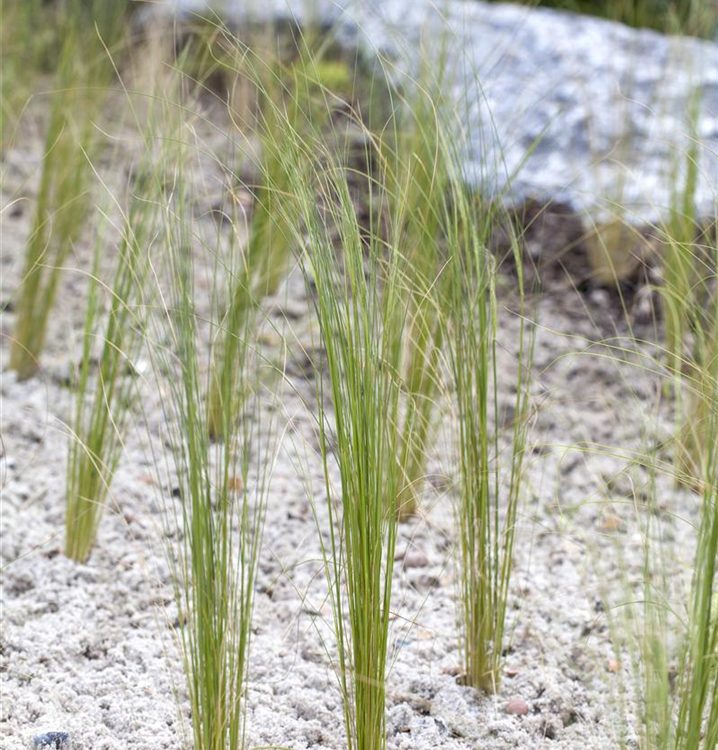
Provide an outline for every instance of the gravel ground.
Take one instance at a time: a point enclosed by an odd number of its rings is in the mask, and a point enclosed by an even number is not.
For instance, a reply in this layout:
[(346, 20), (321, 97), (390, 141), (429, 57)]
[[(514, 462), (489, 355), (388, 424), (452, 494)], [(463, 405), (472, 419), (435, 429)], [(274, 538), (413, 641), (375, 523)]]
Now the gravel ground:
[[(667, 438), (671, 424), (656, 407), (661, 392), (656, 381), (637, 368), (588, 354), (589, 342), (629, 332), (615, 295), (599, 288), (580, 295), (564, 277), (535, 298), (531, 318), (536, 335), (533, 431), (515, 555), (504, 682), (500, 694), (488, 698), (461, 684), (456, 617), (456, 565), (451, 462), (442, 432), (429, 467), (431, 478), (419, 516), (401, 525), (397, 551), (387, 704), (389, 749), (609, 750), (623, 731), (618, 695), (629, 665), (614, 662), (607, 611), (628, 596), (622, 577), (639, 578), (643, 552), (635, 508), (647, 478), (610, 450), (575, 448), (580, 442), (628, 451)], [(67, 375), (82, 324), (82, 275), (70, 269), (64, 276), (40, 375), (20, 384), (6, 367), (14, 316), (10, 309), (2, 317), (1, 426), (3, 621), (0, 649), (2, 688), (1, 745), (8, 750), (26, 747), (35, 734), (67, 730), (78, 750), (154, 750), (185, 747), (188, 740), (188, 702), (173, 626), (175, 615), (160, 508), (172, 501), (171, 488), (156, 476), (148, 449), (164, 450), (154, 431), (161, 418), (159, 395), (149, 383), (143, 389), (145, 421), (134, 419), (95, 548), (87, 564), (76, 564), (62, 555), (67, 421), (71, 401)], [(333, 640), (320, 563), (317, 525), (327, 529), (320, 496), (316, 521), (305, 488), (307, 479), (320, 485), (321, 474), (312, 427), (313, 383), (306, 381), (307, 362), (299, 344), (311, 349), (315, 326), (300, 275), (295, 272), (266, 310), (289, 340), (288, 383), (273, 406), (275, 416), (290, 417), (273, 476), (258, 576), (247, 712), (248, 745), (338, 750), (344, 743), (340, 695), (331, 663)], [(20, 277), (42, 144), (32, 131), (4, 157), (3, 206), (25, 197), (2, 213), (2, 301), (10, 299)], [(510, 372), (518, 341), (509, 274), (502, 294), (501, 373)], [(659, 479), (661, 504), (689, 521), (697, 509), (697, 499)], [(669, 541), (675, 554), (689, 555), (691, 526), (675, 519)], [(69, 265), (86, 269), (91, 249), (90, 228)], [(635, 322), (635, 336), (650, 338), (653, 332)], [(268, 352), (279, 351), (277, 338), (267, 334)], [(510, 396), (511, 377), (500, 385), (502, 399)], [(197, 223), (210, 220), (198, 205)]]

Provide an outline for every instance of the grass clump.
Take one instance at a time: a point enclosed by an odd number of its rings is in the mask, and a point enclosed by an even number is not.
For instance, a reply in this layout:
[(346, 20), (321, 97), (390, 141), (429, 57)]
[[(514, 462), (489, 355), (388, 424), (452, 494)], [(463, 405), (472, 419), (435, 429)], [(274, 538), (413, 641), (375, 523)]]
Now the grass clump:
[[(262, 153), (260, 183), (253, 188), (253, 206), (247, 243), (233, 288), (230, 293), (218, 344), (214, 347), (212, 370), (214, 374), (210, 384), (208, 429), (212, 439), (223, 439), (225, 434), (222, 424), (222, 394), (239, 392), (235, 385), (235, 373), (242, 368), (238, 334), (256, 312), (258, 304), (267, 296), (276, 292), (287, 271), (291, 255), (290, 234), (284, 215), (287, 210), (278, 204), (287, 190), (288, 179), (280, 154), (283, 138), (276, 112), (276, 104), (268, 104), (263, 110), (262, 121), (259, 127)], [(267, 91), (264, 97), (271, 97)]]
[[(637, 734), (641, 750), (714, 750), (718, 739), (718, 434), (718, 394), (714, 380), (711, 411), (706, 427), (711, 440), (700, 485), (698, 523), (690, 532), (695, 534), (695, 549), (686, 558), (669, 554), (665, 541), (680, 515), (661, 510), (654, 481), (646, 509), (641, 511), (644, 552), (643, 577), (639, 594), (620, 607), (614, 633), (617, 661), (628, 655), (633, 676)], [(683, 572), (691, 563), (693, 573), (688, 592), (683, 585)]]
[[(696, 227), (688, 210), (663, 229), (669, 262), (675, 265), (663, 279), (664, 308), (673, 321), (665, 320), (666, 344), (657, 347), (659, 355), (646, 358), (648, 370), (665, 378), (664, 394), (674, 391), (678, 428), (675, 439), (660, 447), (661, 452), (673, 447), (672, 463), (657, 460), (653, 452), (640, 458), (651, 474), (642, 503), (634, 503), (643, 546), (642, 574), (637, 585), (624, 575), (624, 584), (630, 598), (609, 613), (618, 665), (627, 657), (633, 685), (635, 728), (641, 750), (715, 750), (718, 739), (718, 292), (716, 285), (717, 254), (714, 237), (702, 244), (695, 241)], [(673, 508), (659, 489), (659, 480), (663, 474), (682, 485)], [(626, 688), (621, 684), (624, 718)], [(623, 737), (621, 747), (633, 746)]]
[(53, 63), (50, 51), (58, 49), (57, 24), (56, 13), (46, 8), (43, 0), (26, 0), (22, 2), (2, 0), (0, 4), (0, 40), (2, 55), (0, 62), (0, 146), (3, 150), (10, 145), (33, 87), (40, 76), (45, 75), (50, 71)]
[(683, 174), (676, 173), (672, 202), (669, 214), (658, 235), (663, 239), (662, 282), (659, 290), (664, 322), (664, 337), (668, 371), (672, 374), (678, 435), (677, 444), (677, 468), (680, 482), (700, 485), (705, 476), (707, 453), (710, 449), (706, 431), (714, 405), (713, 400), (715, 362), (718, 356), (718, 248), (715, 244), (715, 226), (703, 228), (696, 211), (695, 198), (699, 177), (698, 159), (699, 148), (695, 132), (701, 96), (695, 92), (690, 103), (692, 131), (690, 145), (684, 159)]
[(403, 112), (393, 119), (385, 140), (391, 139), (395, 147), (385, 149), (386, 181), (392, 216), (397, 225), (399, 249), (404, 260), (401, 286), (407, 309), (407, 318), (403, 338), (401, 367), (404, 379), (404, 405), (401, 448), (402, 486), (399, 499), (400, 518), (411, 516), (418, 509), (426, 472), (427, 455), (433, 435), (432, 415), (439, 391), (439, 365), (443, 334), (437, 300), (443, 292), (444, 278), (441, 274), (444, 257), (441, 251), (442, 233), (442, 205), (448, 186), (448, 173), (442, 153), (440, 136), (441, 80), (432, 81), (425, 75), (426, 88), (419, 86), (404, 104)]
[[(710, 252), (709, 246), (696, 243), (689, 245), (670, 239), (671, 253), (677, 263), (685, 263), (684, 270), (694, 276), (685, 296), (678, 298), (676, 285), (664, 286), (663, 291), (668, 300), (666, 307), (682, 329), (681, 337), (673, 342), (676, 348), (669, 346), (670, 370), (674, 381), (677, 426), (676, 461), (677, 475), (680, 481), (691, 486), (699, 486), (704, 479), (712, 448), (710, 426), (716, 406), (716, 364), (718, 360), (718, 294), (716, 270), (718, 252)], [(677, 331), (666, 325), (668, 334)]]
[[(110, 295), (109, 310), (103, 333), (97, 331), (102, 311), (100, 295), (103, 285), (98, 275), (100, 255), (106, 246), (102, 235), (98, 240), (86, 311), (83, 346), (75, 393), (76, 401), (68, 463), (65, 555), (82, 563), (86, 560), (94, 544), (103, 509), (122, 450), (124, 433), (132, 404), (133, 383), (129, 373), (143, 337), (143, 305), (156, 206), (146, 196), (136, 193), (130, 196), (129, 210), (124, 216), (122, 234), (113, 282), (108, 291)], [(102, 343), (96, 368), (93, 372), (95, 348), (93, 344), (98, 334)], [(147, 184), (148, 180), (138, 179), (135, 186)]]
[(514, 378), (513, 416), (504, 441), (498, 397), (499, 380), (506, 377), (498, 359), (499, 320), (496, 293), (497, 259), (489, 249), (492, 231), (496, 225), (498, 209), (469, 194), (462, 179), (452, 179), (452, 190), (447, 209), (448, 273), (450, 288), (446, 312), (446, 337), (455, 398), (459, 479), (458, 515), (461, 623), (464, 666), (468, 684), (490, 693), (499, 690), (505, 622), (528, 424), (529, 409), (527, 383), (530, 363), (530, 352), (525, 339), (523, 316), (524, 305), (522, 267), (517, 241), (513, 240), (513, 255), (516, 262), (519, 314), (517, 372)]
[(702, 510), (689, 607), (687, 642), (678, 675), (678, 716), (676, 725), (674, 746), (676, 750), (713, 750), (718, 744), (718, 447), (718, 386), (718, 369), (713, 369), (713, 406), (708, 433), (713, 441), (707, 457)]
[(228, 300), (219, 341), (214, 348), (209, 396), (209, 431), (212, 439), (222, 439), (225, 434), (221, 428), (222, 393), (237, 393), (232, 385), (235, 371), (241, 368), (238, 333), (266, 297), (276, 294), (289, 269), (292, 256), (292, 224), (297, 222), (291, 213), (293, 203), (285, 198), (292, 182), (284, 155), (287, 130), (307, 133), (319, 130), (331, 112), (324, 93), (325, 81), (339, 85), (347, 83), (334, 67), (322, 65), (318, 55), (311, 53), (307, 38), (300, 40), (294, 62), (284, 64), (278, 51), (263, 55), (233, 39), (234, 63), (227, 68), (236, 79), (233, 89), (252, 89), (254, 104), (242, 117), (235, 108), (233, 115), (235, 125), (245, 137), (255, 135), (259, 140), (258, 183), (250, 186), (253, 202), (248, 238), (234, 286)]
[[(385, 702), (393, 560), (396, 540), (400, 478), (400, 382), (398, 346), (407, 313), (400, 288), (400, 263), (397, 233), (384, 242), (377, 228), (368, 235), (353, 203), (344, 170), (330, 151), (315, 143), (297, 138), (292, 165), (292, 196), (297, 202), (297, 240), (305, 239), (301, 260), (308, 287), (312, 292), (324, 350), (317, 380), (319, 446), (324, 468), (330, 540), (322, 548), (337, 640), (337, 671), (343, 702), (348, 747), (354, 750), (379, 750), (386, 746)], [(333, 487), (331, 465), (336, 460), (340, 479), (339, 488)], [(321, 380), (326, 370), (328, 386)]]
[[(221, 421), (227, 437), (221, 445), (211, 446), (207, 426), (207, 363), (202, 353), (201, 322), (207, 320), (195, 301), (195, 256), (201, 246), (191, 228), (189, 201), (179, 166), (169, 187), (162, 220), (168, 290), (162, 294), (160, 337), (152, 348), (171, 456), (167, 479), (177, 488), (177, 503), (165, 498), (168, 546), (179, 625), (178, 631), (190, 702), (193, 744), (197, 750), (236, 750), (245, 746), (245, 698), (256, 571), (272, 460), (260, 439), (261, 411), (250, 373), (253, 360), (246, 351), (253, 333), (253, 321), (240, 330), (243, 368), (236, 373), (232, 386), (244, 391), (241, 413), (234, 410), (235, 397), (223, 391)], [(182, 165), (187, 157), (182, 149), (175, 162)], [(257, 459), (257, 472), (251, 472), (251, 457)], [(221, 323), (215, 317), (208, 322), (215, 326)]]
[(103, 29), (117, 33), (115, 26), (120, 20), (115, 4), (95, 0), (88, 6), (70, 2), (63, 30), (63, 40), (58, 62), (57, 89), (53, 94), (34, 220), (26, 248), (24, 276), (17, 294), (16, 323), (10, 357), (10, 366), (22, 380), (32, 376), (39, 366), (39, 358), (44, 344), (48, 319), (53, 306), (63, 266), (82, 231), (90, 206), (91, 166), (99, 151), (101, 143), (94, 121), (99, 115), (106, 87), (112, 75), (113, 68), (100, 35)]

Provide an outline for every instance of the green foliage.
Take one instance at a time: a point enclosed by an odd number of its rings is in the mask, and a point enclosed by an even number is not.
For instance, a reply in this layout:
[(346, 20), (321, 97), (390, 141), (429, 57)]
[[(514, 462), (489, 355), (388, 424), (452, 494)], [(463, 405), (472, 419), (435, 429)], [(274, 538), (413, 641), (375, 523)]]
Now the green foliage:
[(675, 750), (714, 750), (718, 744), (718, 431), (718, 367), (715, 363), (712, 368), (712, 408), (707, 433), (711, 441), (705, 466), (706, 473), (703, 490), (703, 504), (694, 564), (694, 575), (692, 583), (684, 657), (679, 668), (677, 692), (678, 696), (678, 715), (675, 732)]
[[(168, 347), (154, 347), (154, 364), (160, 383), (167, 435), (173, 456), (171, 473), (179, 488), (178, 507), (165, 497), (169, 540), (179, 527), (181, 541), (177, 549), (168, 541), (179, 619), (179, 634), (190, 700), (194, 746), (198, 750), (236, 750), (244, 746), (244, 691), (246, 686), (255, 578), (271, 461), (258, 438), (261, 414), (258, 399), (247, 396), (240, 414), (233, 410), (230, 394), (223, 393), (221, 418), (225, 429), (239, 420), (240, 428), (215, 451), (209, 441), (207, 403), (198, 330), (198, 316), (194, 295), (193, 233), (186, 208), (188, 200), (180, 174), (171, 192), (173, 197), (165, 208), (164, 239), (169, 285), (161, 330)], [(244, 351), (235, 381), (241, 388), (250, 387), (248, 377), (251, 360)], [(239, 345), (245, 350), (253, 329), (249, 322), (241, 331)], [(253, 454), (258, 462), (257, 475), (250, 475), (250, 458)]]
[[(319, 442), (325, 473), (330, 542), (322, 547), (337, 640), (337, 670), (343, 700), (348, 746), (354, 750), (380, 750), (385, 747), (385, 699), (392, 578), (400, 481), (398, 457), (400, 449), (399, 417), (401, 380), (397, 368), (401, 333), (407, 314), (400, 288), (401, 257), (397, 247), (398, 234), (385, 243), (377, 226), (369, 235), (355, 209), (345, 175), (334, 153), (316, 141), (296, 137), (294, 147), (284, 151), (292, 181), (296, 239), (307, 238), (301, 260), (308, 287), (313, 293), (324, 353), (318, 372)], [(339, 491), (332, 485), (330, 463), (336, 459), (340, 477)], [(328, 388), (321, 380), (324, 367), (328, 373)], [(340, 500), (341, 514), (334, 505)]]
[(695, 531), (695, 550), (685, 555), (694, 567), (689, 591), (683, 586), (680, 563), (685, 556), (675, 559), (664, 544), (668, 529), (675, 521), (676, 515), (661, 512), (654, 482), (647, 503), (640, 516), (644, 546), (643, 577), (640, 594), (616, 609), (618, 615), (609, 612), (617, 658), (628, 656), (633, 677), (635, 703), (637, 708), (636, 727), (641, 750), (715, 750), (718, 734), (718, 496), (717, 448), (718, 403), (714, 380), (712, 415), (707, 426), (711, 447), (700, 487), (699, 522)]
[[(319, 68), (320, 62), (302, 42), (297, 61), (287, 68), (280, 60), (260, 58), (253, 50), (242, 47), (236, 51), (237, 62), (234, 73), (247, 79), (256, 92), (258, 111), (246, 113), (244, 119), (239, 119), (235, 111), (235, 123), (250, 129), (258, 136), (261, 146), (259, 161), (259, 184), (252, 186), (253, 204), (247, 244), (225, 314), (219, 340), (214, 348), (209, 398), (209, 427), (211, 438), (218, 439), (225, 437), (218, 418), (223, 408), (221, 393), (239, 394), (233, 382), (234, 374), (241, 366), (237, 333), (256, 312), (263, 299), (276, 293), (288, 270), (292, 256), (291, 203), (286, 198), (291, 181), (283, 154), (287, 128), (305, 133), (319, 129), (330, 113), (320, 76), (345, 82), (334, 67), (330, 69), (332, 76), (328, 75), (326, 66)], [(235, 408), (239, 408), (242, 402), (235, 399)]]
[(58, 2), (49, 4), (42, 0), (0, 0), (0, 146), (3, 151), (11, 144), (25, 107), (39, 79), (51, 73), (56, 63), (57, 50), (62, 47), (62, 30), (63, 10)]
[(9, 366), (16, 371), (20, 379), (28, 378), (36, 371), (44, 343), (49, 315), (52, 309), (64, 264), (81, 234), (90, 204), (90, 187), (93, 161), (99, 152), (100, 142), (94, 121), (99, 115), (105, 89), (114, 71), (104, 47), (108, 42), (99, 35), (103, 28), (113, 30), (118, 10), (111, 10), (115, 4), (95, 0), (88, 5), (70, 3), (67, 21), (62, 27), (63, 35), (57, 74), (57, 89), (53, 94), (34, 220), (26, 248), (25, 273), (18, 292), (16, 325)]
[[(702, 481), (705, 475), (705, 465), (710, 445), (706, 438), (706, 428), (715, 407), (713, 396), (713, 372), (718, 354), (718, 303), (716, 287), (718, 263), (718, 254), (711, 228), (702, 231), (696, 211), (695, 196), (699, 175), (698, 162), (699, 152), (698, 139), (693, 131), (690, 146), (684, 158), (682, 174), (676, 173), (674, 177), (674, 193), (670, 213), (660, 235), (664, 245), (661, 294), (667, 366), (674, 379), (677, 429), (677, 467), (679, 479), (688, 484)], [(695, 132), (701, 98), (697, 92), (691, 100), (691, 121)]]
[[(444, 257), (440, 250), (442, 238), (442, 206), (448, 187), (448, 172), (441, 146), (442, 113), (441, 76), (433, 80), (427, 71), (424, 75), (425, 87), (417, 85), (387, 130), (390, 135), (379, 141), (380, 152), (384, 152), (384, 177), (392, 218), (396, 223), (398, 249), (403, 258), (402, 289), (408, 313), (403, 337), (401, 370), (403, 374), (405, 398), (401, 447), (402, 486), (399, 502), (400, 517), (408, 517), (416, 511), (422, 492), (426, 469), (427, 453), (433, 437), (432, 414), (439, 391), (439, 365), (443, 334), (438, 309), (445, 286), (442, 268)], [(385, 144), (390, 136), (394, 147)]]
[(713, 0), (526, 0), (526, 4), (550, 7), (593, 15), (624, 23), (630, 26), (650, 28), (669, 33), (679, 33), (708, 38), (714, 35), (718, 21), (718, 10)]
[[(122, 452), (124, 432), (132, 405), (133, 382), (130, 373), (143, 336), (144, 298), (148, 268), (148, 248), (153, 230), (155, 206), (146, 196), (136, 193), (130, 197), (129, 211), (125, 216), (114, 278), (110, 291), (110, 307), (104, 330), (99, 336), (102, 343), (97, 370), (93, 372), (94, 339), (98, 334), (98, 321), (102, 314), (99, 295), (104, 286), (98, 275), (99, 260), (106, 247), (103, 236), (99, 237), (95, 252), (95, 266), (91, 280), (86, 312), (82, 354), (76, 386), (73, 431), (68, 458), (67, 501), (65, 553), (69, 557), (84, 563), (91, 551), (113, 477)], [(153, 184), (149, 180), (137, 179), (136, 185)]]
[[(244, 46), (218, 25), (198, 55), (188, 47), (176, 67), (199, 90), (216, 70), (252, 91), (246, 112), (230, 101), (228, 107), (243, 138), (259, 140), (258, 184), (251, 186), (253, 205), (246, 248), (231, 244), (231, 272), (213, 277), (222, 310), (207, 317), (194, 294), (199, 232), (194, 232), (185, 146), (192, 102), (168, 102), (178, 128), (162, 135), (172, 157), (138, 174), (126, 212), (105, 322), (98, 241), (88, 301), (68, 467), (66, 554), (81, 561), (89, 555), (121, 450), (133, 384), (125, 369), (142, 343), (149, 246), (158, 248), (154, 276), (162, 286), (158, 334), (151, 347), (178, 500), (163, 498), (195, 750), (239, 750), (244, 744), (246, 686), (255, 577), (272, 460), (262, 434), (254, 337), (263, 300), (276, 292), (296, 256), (315, 306), (324, 354), (317, 366), (318, 432), (330, 524), (321, 543), (337, 641), (336, 665), (350, 750), (384, 750), (392, 575), (398, 518), (415, 510), (421, 492), (445, 361), (452, 390), (458, 471), (457, 533), (462, 654), (468, 683), (484, 691), (498, 692), (529, 420), (530, 338), (524, 329), (525, 297), (519, 238), (496, 203), (470, 191), (445, 124), (441, 79), (420, 81), (413, 96), (390, 89), (397, 107), (376, 132), (362, 132), (378, 164), (355, 169), (333, 139), (333, 116), (351, 95), (351, 70), (303, 45), (290, 65)], [(680, 421), (676, 473), (700, 492), (702, 506), (689, 597), (677, 647), (672, 640), (676, 627), (655, 530), (656, 503), (646, 509), (643, 597), (624, 622), (620, 645), (634, 654), (644, 750), (714, 750), (718, 739), (718, 617), (715, 580), (718, 551), (718, 306), (715, 243), (696, 241), (695, 193), (697, 154), (687, 154), (685, 186), (676, 192), (672, 214), (664, 229), (667, 249), (664, 282), (668, 368), (677, 386)], [(100, 147), (93, 122), (111, 74), (100, 42), (87, 57), (88, 19), (78, 3), (79, 25), (69, 24), (62, 45), (33, 229), (17, 309), (18, 326), (10, 364), (25, 378), (36, 368), (62, 268), (89, 214), (92, 165)], [(511, 380), (511, 421), (502, 425), (499, 395), (506, 373), (499, 359), (498, 226), (509, 238), (518, 291), (514, 299), (519, 350)], [(609, 252), (631, 232), (620, 218), (595, 229), (600, 256), (609, 256), (611, 278), (621, 277)], [(631, 3), (631, 21), (641, 24), (652, 5)], [(212, 349), (205, 362), (202, 325), (212, 328)], [(339, 487), (333, 486), (333, 460), (338, 465)], [(618, 3), (606, 5), (605, 14), (619, 14)], [(216, 259), (227, 249), (212, 247)], [(157, 134), (145, 131), (148, 146)]]
[[(617, 658), (629, 657), (633, 680), (640, 750), (715, 750), (718, 737), (718, 295), (716, 269), (718, 250), (714, 238), (704, 237), (705, 244), (695, 242), (696, 225), (674, 216), (665, 234), (670, 262), (675, 264), (664, 278), (665, 309), (681, 323), (680, 336), (673, 340), (677, 350), (661, 348), (656, 361), (648, 359), (650, 371), (662, 374), (675, 392), (679, 426), (672, 466), (659, 464), (652, 455), (643, 459), (654, 475), (644, 504), (636, 507), (645, 552), (642, 576), (637, 596), (629, 579), (624, 582), (631, 599), (610, 613)], [(694, 549), (665, 544), (677, 521), (683, 522), (685, 508), (697, 499), (696, 524), (689, 524), (696, 543)], [(694, 492), (680, 494), (680, 507), (666, 510), (666, 498), (660, 497), (655, 476), (664, 469)], [(692, 565), (692, 577), (689, 587), (682, 573)]]
[[(673, 193), (669, 216), (664, 229), (665, 249), (663, 260), (663, 294), (665, 325), (666, 348), (671, 359), (670, 366), (679, 374), (682, 369), (681, 362), (683, 358), (691, 325), (691, 317), (697, 305), (703, 305), (701, 298), (705, 292), (704, 284), (700, 284), (701, 270), (701, 258), (695, 251), (695, 242), (698, 232), (695, 197), (699, 175), (698, 163), (699, 149), (696, 126), (700, 109), (700, 96), (697, 91), (692, 98), (690, 110), (692, 127), (691, 142), (682, 164), (677, 165), (673, 179)], [(682, 167), (683, 175), (678, 172)]]
[(517, 516), (522, 480), (528, 422), (528, 377), (530, 366), (530, 350), (526, 345), (523, 320), (523, 284), (521, 258), (516, 239), (513, 248), (516, 265), (520, 321), (518, 336), (519, 345), (512, 424), (505, 439), (501, 434), (498, 389), (500, 374), (497, 350), (499, 327), (496, 288), (497, 261), (489, 249), (490, 239), (500, 214), (496, 207), (470, 196), (459, 173), (452, 174), (452, 189), (447, 208), (448, 268), (450, 291), (446, 312), (446, 334), (455, 398), (459, 479), (459, 499), (458, 512), (460, 596), (463, 653), (467, 683), (490, 693), (499, 690), (503, 640)]

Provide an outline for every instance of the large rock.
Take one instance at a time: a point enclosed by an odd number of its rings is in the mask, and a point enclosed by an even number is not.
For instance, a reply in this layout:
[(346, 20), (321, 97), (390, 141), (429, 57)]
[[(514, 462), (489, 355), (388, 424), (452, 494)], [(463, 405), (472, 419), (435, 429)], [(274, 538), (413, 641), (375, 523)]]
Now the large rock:
[[(294, 19), (301, 23), (309, 19), (333, 26), (342, 45), (359, 47), (369, 58), (382, 54), (391, 62), (392, 76), (417, 77), (422, 54), (428, 55), (437, 69), (442, 52), (446, 51), (446, 82), (461, 133), (460, 144), (468, 180), (504, 191), (510, 201), (558, 202), (579, 213), (616, 214), (618, 205), (638, 224), (661, 218), (684, 181), (686, 164), (693, 148), (700, 167), (696, 200), (699, 214), (714, 217), (718, 200), (718, 45), (708, 41), (667, 36), (595, 18), (545, 9), (457, 0), (315, 0), (308, 2), (219, 0), (210, 6), (229, 22), (242, 22), (250, 15), (257, 20)], [(174, 0), (182, 9), (206, 12), (208, 5), (196, 0)], [(697, 116), (691, 117), (694, 99), (699, 102)]]

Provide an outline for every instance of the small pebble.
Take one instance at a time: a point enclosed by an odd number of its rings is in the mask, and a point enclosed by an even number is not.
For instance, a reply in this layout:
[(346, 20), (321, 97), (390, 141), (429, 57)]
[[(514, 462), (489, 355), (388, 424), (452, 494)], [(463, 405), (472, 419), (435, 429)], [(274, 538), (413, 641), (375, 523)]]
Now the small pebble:
[(69, 738), (69, 734), (65, 732), (54, 732), (54, 731), (38, 735), (33, 738), (33, 743), (35, 747), (42, 748), (53, 748), (56, 750), (67, 747)]
[(507, 702), (504, 708), (504, 713), (511, 715), (524, 715), (528, 714), (529, 708), (527, 704), (524, 700), (515, 697)]
[(605, 516), (599, 526), (600, 531), (605, 532), (609, 532), (616, 531), (620, 529), (622, 525), (622, 519), (615, 515), (610, 514)]
[(243, 480), (242, 475), (231, 475), (228, 480), (228, 490), (240, 493), (243, 489)]
[(423, 552), (415, 551), (407, 554), (404, 559), (404, 568), (423, 568), (429, 566), (430, 562), (427, 556)]

